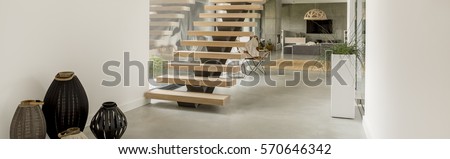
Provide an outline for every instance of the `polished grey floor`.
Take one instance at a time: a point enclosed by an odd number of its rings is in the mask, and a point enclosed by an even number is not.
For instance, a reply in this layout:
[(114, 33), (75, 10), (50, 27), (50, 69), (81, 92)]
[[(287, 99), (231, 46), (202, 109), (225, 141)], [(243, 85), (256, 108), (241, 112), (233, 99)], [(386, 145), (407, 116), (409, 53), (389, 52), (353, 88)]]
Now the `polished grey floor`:
[[(128, 129), (122, 138), (132, 139), (243, 139), (342, 139), (365, 138), (360, 116), (358, 111), (356, 119), (339, 119), (330, 117), (330, 87), (325, 85), (310, 87), (302, 83), (294, 87), (284, 87), (284, 81), (293, 79), (294, 75), (291, 71), (283, 75), (274, 75), (270, 76), (277, 81), (277, 86), (269, 86), (265, 83), (261, 82), (257, 85), (252, 87), (239, 85), (231, 88), (217, 88), (215, 93), (232, 95), (231, 102), (226, 106), (209, 106), (203, 105), (196, 109), (178, 107), (176, 102), (168, 101), (152, 100), (150, 104), (125, 113), (129, 121)], [(311, 78), (324, 77), (323, 73), (312, 73)], [(252, 79), (247, 77), (239, 81)], [(92, 138), (92, 134), (88, 133), (87, 135)]]

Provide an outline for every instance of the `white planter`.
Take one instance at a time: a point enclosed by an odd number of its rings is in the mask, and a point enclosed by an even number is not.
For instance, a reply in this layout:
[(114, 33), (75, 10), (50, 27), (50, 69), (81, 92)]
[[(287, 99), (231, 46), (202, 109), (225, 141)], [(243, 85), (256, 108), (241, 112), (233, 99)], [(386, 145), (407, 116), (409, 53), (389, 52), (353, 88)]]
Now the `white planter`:
[[(356, 55), (334, 55), (333, 53), (331, 60), (332, 68), (336, 68), (338, 64), (342, 61), (344, 63), (336, 72), (338, 75), (332, 75), (331, 84), (331, 116), (341, 118), (355, 118), (355, 108), (356, 104), (355, 99), (355, 69)], [(338, 74), (342, 77), (339, 81)]]

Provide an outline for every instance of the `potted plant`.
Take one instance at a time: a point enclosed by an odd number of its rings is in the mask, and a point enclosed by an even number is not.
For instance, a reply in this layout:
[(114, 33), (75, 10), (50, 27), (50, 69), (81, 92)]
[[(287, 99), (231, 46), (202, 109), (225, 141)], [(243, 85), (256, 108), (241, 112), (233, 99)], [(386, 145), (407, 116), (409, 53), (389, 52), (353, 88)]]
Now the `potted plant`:
[(356, 46), (352, 44), (343, 43), (339, 43), (337, 44), (336, 44), (332, 47), (331, 48), (332, 54), (337, 55), (356, 55), (358, 50)]
[(335, 44), (331, 49), (331, 69), (336, 71), (332, 71), (331, 86), (331, 113), (332, 117), (345, 118), (355, 118), (355, 105), (356, 107), (355, 98), (355, 91), (356, 63), (356, 59), (358, 52), (357, 46), (350, 44), (344, 43), (339, 44)]
[(269, 40), (265, 46), (266, 50), (273, 51), (273, 46), (274, 48), (273, 42), (272, 44), (271, 39), (269, 39)]
[(266, 49), (265, 48), (265, 42), (264, 41), (266, 40), (262, 39), (260, 40), (256, 37), (259, 42), (259, 44), (257, 48), (258, 51)]

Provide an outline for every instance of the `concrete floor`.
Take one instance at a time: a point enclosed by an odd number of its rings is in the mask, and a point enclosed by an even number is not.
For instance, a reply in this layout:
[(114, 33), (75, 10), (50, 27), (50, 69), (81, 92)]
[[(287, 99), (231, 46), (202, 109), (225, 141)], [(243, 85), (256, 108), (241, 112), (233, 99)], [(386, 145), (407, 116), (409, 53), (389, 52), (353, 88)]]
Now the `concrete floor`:
[[(230, 88), (216, 88), (214, 93), (231, 95), (231, 102), (225, 106), (212, 106), (202, 105), (195, 109), (178, 107), (176, 102), (170, 101), (152, 100), (150, 104), (125, 113), (129, 124), (127, 130), (122, 138), (127, 139), (352, 139), (365, 138), (359, 111), (355, 109), (357, 115), (355, 119), (330, 118), (330, 87), (324, 84), (314, 87), (307, 86), (301, 82), (293, 87), (285, 87), (285, 81), (294, 79), (293, 71), (286, 71), (286, 75), (279, 75), (273, 70), (271, 78), (277, 82), (277, 86), (269, 86), (263, 81), (252, 87), (240, 85), (241, 80), (249, 81), (253, 78), (248, 76), (238, 81), (238, 85)], [(294, 56), (282, 57), (279, 52), (272, 54), (272, 59), (313, 59), (316, 57), (306, 56)], [(324, 73), (312, 72), (309, 79), (324, 78)], [(95, 138), (90, 131), (84, 131), (89, 138)]]
[[(278, 86), (267, 86), (264, 82), (260, 82), (257, 86), (251, 87), (242, 86), (238, 85), (231, 88), (217, 88), (215, 93), (232, 95), (231, 102), (226, 106), (209, 106), (203, 105), (196, 109), (178, 107), (176, 102), (168, 101), (152, 100), (151, 104), (139, 108), (125, 113), (128, 119), (128, 127), (123, 137), (125, 139), (246, 139), (344, 139), (365, 138), (360, 116), (358, 111), (356, 119), (339, 119), (330, 117), (330, 87), (323, 85), (315, 87), (310, 87), (300, 84), (294, 87), (285, 87), (283, 82), (287, 79), (293, 79), (293, 72), (287, 72), (285, 76), (271, 76), (277, 81)], [(323, 73), (314, 73), (316, 77), (312, 76), (311, 78), (323, 77)], [(89, 131), (88, 137), (93, 138)]]

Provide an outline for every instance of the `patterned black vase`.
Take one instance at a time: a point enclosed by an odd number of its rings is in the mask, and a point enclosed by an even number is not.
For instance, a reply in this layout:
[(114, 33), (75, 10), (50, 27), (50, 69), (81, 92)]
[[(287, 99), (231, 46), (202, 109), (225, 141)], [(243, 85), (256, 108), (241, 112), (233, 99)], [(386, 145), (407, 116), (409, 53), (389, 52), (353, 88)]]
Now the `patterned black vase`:
[(50, 86), (47, 92), (44, 100), (44, 104), (42, 109), (46, 120), (47, 126), (47, 133), (51, 139), (58, 139), (58, 133), (66, 130), (73, 127), (79, 127), (82, 132), (86, 124), (87, 120), (89, 105), (87, 96), (85, 91), (81, 83), (77, 77), (73, 72), (61, 72), (56, 75), (54, 80)]
[(118, 108), (116, 103), (112, 102), (105, 102), (99, 110), (92, 119), (90, 126), (90, 128), (92, 132), (97, 139), (120, 139), (124, 133), (127, 127), (127, 121), (126, 117), (122, 111)]
[(43, 103), (43, 102), (35, 100), (27, 100), (22, 102), (17, 108), (11, 123), (10, 130), (10, 139), (45, 139), (46, 135), (46, 125), (44, 116), (42, 111), (40, 107)]

